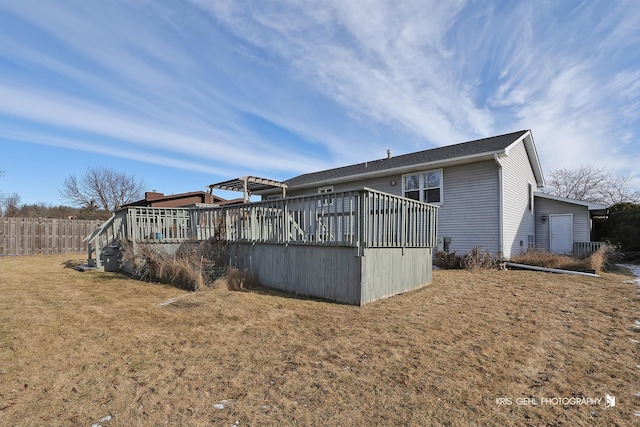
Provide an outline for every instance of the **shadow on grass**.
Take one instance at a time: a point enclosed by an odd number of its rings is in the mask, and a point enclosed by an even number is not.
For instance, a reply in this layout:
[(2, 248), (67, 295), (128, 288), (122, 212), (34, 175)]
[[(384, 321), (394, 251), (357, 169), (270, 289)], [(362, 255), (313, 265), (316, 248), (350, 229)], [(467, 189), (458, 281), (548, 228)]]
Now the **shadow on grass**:
[(119, 272), (107, 272), (94, 270), (86, 272), (85, 273), (96, 277), (100, 281), (105, 281), (103, 282), (113, 281), (132, 280), (139, 281), (127, 273)]
[(241, 287), (233, 286), (227, 283), (227, 287), (229, 291), (238, 292), (247, 292), (259, 295), (265, 296), (298, 300), (337, 304), (343, 304), (338, 302), (318, 297), (297, 294), (263, 286), (258, 284), (245, 285)]
[(77, 259), (71, 259), (61, 263), (64, 269), (76, 269), (78, 266), (86, 264), (86, 260), (84, 260), (76, 258)]
[(78, 259), (71, 259), (59, 264), (65, 269), (71, 269), (75, 270), (80, 274), (85, 274), (93, 276), (97, 279), (101, 281), (108, 281), (125, 280), (129, 279), (138, 281), (132, 275), (128, 273), (123, 271), (115, 272), (106, 272), (102, 270), (92, 269), (84, 271), (77, 270), (77, 267), (80, 266), (85, 265), (82, 260)]

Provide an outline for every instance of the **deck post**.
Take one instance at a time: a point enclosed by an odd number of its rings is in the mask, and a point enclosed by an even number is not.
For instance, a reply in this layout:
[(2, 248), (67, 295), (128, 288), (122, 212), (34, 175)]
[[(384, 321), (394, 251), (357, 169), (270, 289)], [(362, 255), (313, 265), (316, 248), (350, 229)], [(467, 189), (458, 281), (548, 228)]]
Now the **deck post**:
[[(287, 201), (283, 197), (282, 201), (283, 205), (282, 216), (282, 228), (283, 228), (282, 232), (283, 242), (288, 243), (291, 239), (291, 227), (292, 229), (291, 219), (289, 216), (288, 205)], [(283, 191), (285, 190), (283, 187)]]
[(358, 252), (358, 256), (364, 256), (364, 251), (367, 245), (367, 235), (366, 237), (368, 218), (369, 204), (369, 200), (367, 196), (367, 192), (364, 190), (357, 192), (359, 200), (357, 204), (358, 210), (356, 217), (359, 222), (357, 229), (358, 234), (357, 238)]
[(399, 227), (400, 237), (400, 244), (403, 250), (406, 246), (406, 232), (409, 230), (406, 226), (406, 220), (408, 212), (407, 211), (408, 207), (406, 202), (402, 200), (401, 205), (401, 214)]

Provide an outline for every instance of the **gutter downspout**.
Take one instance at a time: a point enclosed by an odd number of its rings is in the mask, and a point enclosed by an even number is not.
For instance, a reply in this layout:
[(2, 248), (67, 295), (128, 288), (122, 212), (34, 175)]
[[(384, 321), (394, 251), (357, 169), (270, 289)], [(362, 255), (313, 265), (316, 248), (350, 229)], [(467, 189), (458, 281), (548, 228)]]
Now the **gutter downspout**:
[(498, 183), (499, 189), (498, 193), (499, 201), (499, 213), (498, 217), (499, 225), (499, 242), (498, 257), (501, 258), (503, 257), (504, 228), (504, 213), (503, 180), (503, 170), (502, 165), (499, 160), (499, 155), (494, 153), (494, 159), (498, 167)]

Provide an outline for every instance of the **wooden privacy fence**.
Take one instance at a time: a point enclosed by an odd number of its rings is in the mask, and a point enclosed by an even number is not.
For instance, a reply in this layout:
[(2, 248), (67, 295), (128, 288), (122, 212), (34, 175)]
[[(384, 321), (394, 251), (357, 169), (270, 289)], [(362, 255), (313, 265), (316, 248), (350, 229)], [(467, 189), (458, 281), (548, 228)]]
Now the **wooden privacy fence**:
[(0, 217), (0, 255), (64, 254), (81, 253), (87, 253), (87, 242), (82, 240), (96, 229), (103, 222), (99, 220), (77, 220), (65, 219), (31, 218)]

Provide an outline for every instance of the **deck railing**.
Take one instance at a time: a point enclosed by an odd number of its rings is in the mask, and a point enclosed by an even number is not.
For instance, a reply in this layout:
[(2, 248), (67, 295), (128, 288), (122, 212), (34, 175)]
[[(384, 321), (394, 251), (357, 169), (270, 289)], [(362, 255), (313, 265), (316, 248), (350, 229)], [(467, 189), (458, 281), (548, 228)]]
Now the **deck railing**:
[[(101, 267), (100, 255), (108, 246), (116, 246), (122, 238), (127, 236), (126, 228), (126, 211), (122, 210), (116, 213), (82, 241), (87, 241), (88, 251), (88, 265), (96, 267)], [(95, 258), (93, 257), (95, 253)]]
[(133, 242), (164, 243), (178, 243), (188, 240), (206, 240), (210, 238), (235, 242), (362, 247), (432, 247), (436, 246), (437, 206), (436, 206), (366, 188), (361, 190), (331, 193), (272, 200), (220, 207), (164, 208), (132, 207), (118, 211), (107, 223), (88, 238), (99, 251), (114, 241), (125, 238)]
[(607, 244), (604, 242), (573, 242), (573, 255), (588, 255), (597, 251), (604, 245)]

